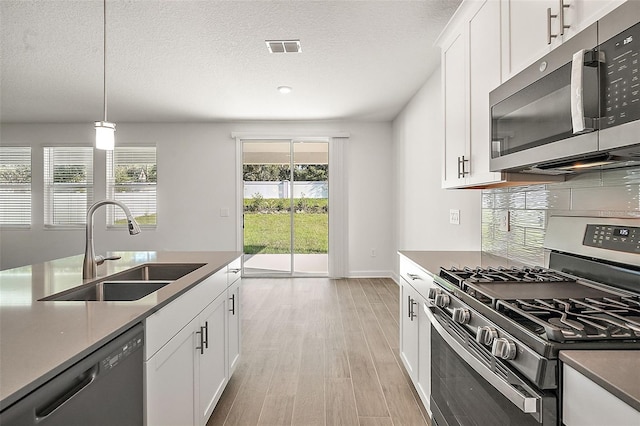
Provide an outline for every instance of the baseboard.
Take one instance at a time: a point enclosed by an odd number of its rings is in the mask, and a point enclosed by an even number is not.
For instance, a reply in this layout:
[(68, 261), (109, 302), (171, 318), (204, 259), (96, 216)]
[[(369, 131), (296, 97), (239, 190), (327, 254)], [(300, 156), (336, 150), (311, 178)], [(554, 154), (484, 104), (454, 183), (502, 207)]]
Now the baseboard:
[(393, 271), (349, 271), (348, 278), (390, 278), (395, 280), (394, 275), (395, 275)]

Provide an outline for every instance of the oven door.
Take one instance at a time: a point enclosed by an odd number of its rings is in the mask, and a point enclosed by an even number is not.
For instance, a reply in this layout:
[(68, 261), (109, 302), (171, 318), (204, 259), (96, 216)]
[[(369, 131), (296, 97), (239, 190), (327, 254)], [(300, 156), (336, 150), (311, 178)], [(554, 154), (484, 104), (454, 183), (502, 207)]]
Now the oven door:
[(558, 401), (555, 393), (540, 391), (533, 387), (517, 373), (491, 355), (485, 347), (476, 343), (474, 338), (463, 328), (454, 322), (440, 308), (424, 305), (424, 310), (431, 322), (431, 406), (434, 424), (438, 426), (487, 425), (515, 425), (519, 426), (536, 425), (558, 425)]

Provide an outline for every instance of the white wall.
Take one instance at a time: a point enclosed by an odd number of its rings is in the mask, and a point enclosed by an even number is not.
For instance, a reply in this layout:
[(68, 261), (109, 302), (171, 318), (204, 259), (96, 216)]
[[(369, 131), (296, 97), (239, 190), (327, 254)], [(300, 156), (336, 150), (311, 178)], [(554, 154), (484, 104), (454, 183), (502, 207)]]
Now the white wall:
[[(395, 222), (394, 238), (397, 250), (481, 250), (481, 190), (441, 190), (443, 131), (441, 78), (439, 67), (393, 122), (393, 150), (396, 168), (395, 181), (396, 210), (394, 214)], [(460, 225), (449, 224), (449, 209), (460, 209)]]
[[(318, 135), (324, 132), (348, 132), (351, 136), (347, 142), (345, 163), (349, 197), (349, 274), (360, 276), (365, 275), (390, 276), (393, 270), (391, 186), (392, 175), (391, 144), (391, 123), (327, 122), (242, 122), (238, 123), (117, 123), (116, 143), (124, 145), (153, 144), (157, 145), (158, 177), (158, 227), (132, 237), (123, 230), (106, 230), (103, 210), (96, 212), (95, 229), (95, 244), (97, 253), (113, 250), (236, 250), (237, 211), (236, 168), (236, 146), (231, 132), (247, 132), (266, 135), (282, 133), (304, 136)], [(62, 230), (45, 230), (43, 226), (42, 146), (59, 145), (91, 145), (94, 137), (92, 123), (77, 124), (2, 124), (1, 145), (25, 145), (33, 147), (33, 225), (31, 230), (0, 230), (0, 268), (4, 269), (82, 253), (84, 249), (84, 229)], [(104, 153), (98, 153), (99, 159), (95, 165), (95, 199), (104, 198)], [(220, 209), (229, 208), (229, 217), (220, 217)], [(377, 250), (376, 258), (370, 256), (371, 247)], [(371, 181), (378, 183), (374, 189), (369, 186)], [(185, 187), (184, 181), (193, 183)]]

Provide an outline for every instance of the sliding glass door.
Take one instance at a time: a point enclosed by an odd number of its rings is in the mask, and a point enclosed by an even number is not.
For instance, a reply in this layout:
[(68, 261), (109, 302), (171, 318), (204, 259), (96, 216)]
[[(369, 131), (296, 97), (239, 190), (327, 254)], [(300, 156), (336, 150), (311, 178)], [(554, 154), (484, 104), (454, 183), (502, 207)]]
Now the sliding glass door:
[(258, 276), (327, 275), (328, 267), (328, 141), (307, 140), (242, 140), (243, 168), (243, 224), (244, 274)]

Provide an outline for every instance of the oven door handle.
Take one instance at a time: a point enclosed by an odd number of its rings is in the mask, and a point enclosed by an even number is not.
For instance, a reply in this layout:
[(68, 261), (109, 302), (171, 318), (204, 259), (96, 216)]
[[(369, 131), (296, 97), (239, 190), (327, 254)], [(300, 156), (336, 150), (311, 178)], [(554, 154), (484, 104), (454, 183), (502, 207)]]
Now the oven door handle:
[(525, 395), (519, 391), (510, 384), (499, 377), (467, 351), (464, 347), (449, 334), (440, 323), (432, 312), (430, 307), (425, 304), (424, 310), (432, 325), (437, 332), (454, 351), (474, 370), (479, 374), (507, 399), (520, 409), (523, 413), (539, 413), (542, 397), (533, 397)]

